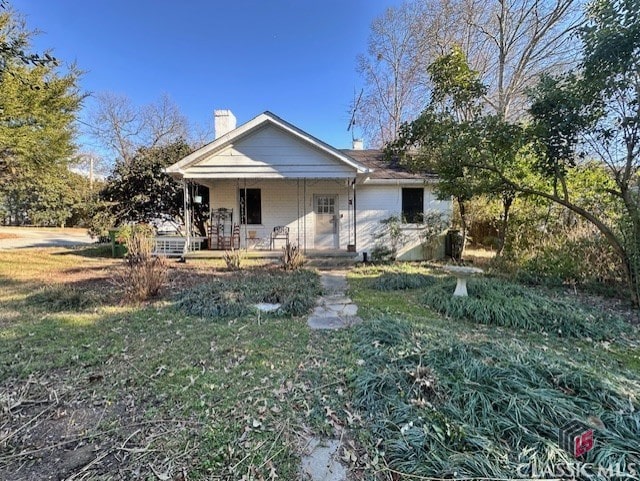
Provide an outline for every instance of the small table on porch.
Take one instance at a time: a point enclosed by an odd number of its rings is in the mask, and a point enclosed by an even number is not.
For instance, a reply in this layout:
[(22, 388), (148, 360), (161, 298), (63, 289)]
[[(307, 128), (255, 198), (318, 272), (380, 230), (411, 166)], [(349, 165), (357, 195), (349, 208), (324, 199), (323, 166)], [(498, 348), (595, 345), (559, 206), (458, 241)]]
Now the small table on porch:
[(468, 296), (466, 283), (469, 278), (474, 276), (483, 274), (483, 270), (479, 268), (463, 266), (448, 265), (442, 267), (443, 270), (453, 275), (457, 278), (457, 284), (453, 296), (460, 296), (464, 297)]

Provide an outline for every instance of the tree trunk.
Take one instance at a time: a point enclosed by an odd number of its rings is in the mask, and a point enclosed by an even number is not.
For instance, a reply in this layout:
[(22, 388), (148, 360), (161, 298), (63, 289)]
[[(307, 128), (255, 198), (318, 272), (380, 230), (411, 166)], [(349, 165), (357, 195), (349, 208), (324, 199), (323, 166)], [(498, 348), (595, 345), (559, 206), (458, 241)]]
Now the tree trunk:
[(466, 249), (468, 226), (467, 217), (465, 201), (462, 198), (458, 197), (457, 200), (459, 208), (460, 218), (461, 222), (461, 226), (462, 246), (460, 255), (461, 259)]
[(497, 251), (496, 255), (499, 256), (503, 253), (506, 241), (508, 229), (509, 218), (510, 208), (512, 205), (515, 198), (514, 194), (510, 193), (502, 196), (503, 211), (499, 228), (498, 237), (498, 242)]

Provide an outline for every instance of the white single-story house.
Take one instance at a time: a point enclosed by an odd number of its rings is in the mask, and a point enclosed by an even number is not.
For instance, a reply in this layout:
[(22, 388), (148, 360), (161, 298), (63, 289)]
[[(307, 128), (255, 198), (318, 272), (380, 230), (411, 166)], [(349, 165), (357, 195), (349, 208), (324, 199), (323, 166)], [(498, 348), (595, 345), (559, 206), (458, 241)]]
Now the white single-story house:
[[(412, 222), (423, 212), (437, 211), (450, 216), (452, 202), (438, 200), (434, 194), (435, 176), (417, 175), (402, 169), (397, 162), (386, 161), (381, 150), (363, 150), (361, 141), (355, 141), (352, 150), (336, 149), (270, 112), (265, 112), (236, 128), (235, 116), (228, 110), (215, 110), (215, 140), (192, 153), (166, 169), (167, 173), (184, 183), (186, 196), (192, 190), (187, 186), (197, 184), (208, 187), (211, 214), (209, 248), (279, 249), (288, 240), (305, 251), (334, 250), (356, 252), (361, 256), (372, 251), (381, 228), (380, 221), (395, 215)], [(407, 232), (398, 258), (420, 259), (419, 239), (411, 234), (417, 225), (408, 222), (401, 227)]]

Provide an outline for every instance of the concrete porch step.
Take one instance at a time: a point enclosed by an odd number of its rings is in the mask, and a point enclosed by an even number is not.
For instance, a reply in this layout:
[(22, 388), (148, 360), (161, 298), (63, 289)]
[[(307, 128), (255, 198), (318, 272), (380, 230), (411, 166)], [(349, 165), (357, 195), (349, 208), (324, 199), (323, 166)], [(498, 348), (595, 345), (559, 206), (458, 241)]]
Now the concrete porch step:
[[(344, 267), (352, 266), (357, 260), (357, 253), (338, 250), (308, 250), (305, 254), (306, 264), (312, 267), (321, 268)], [(275, 261), (281, 258), (283, 254), (282, 249), (266, 250), (247, 250), (241, 249), (242, 255), (248, 259), (271, 259)], [(225, 251), (219, 250), (201, 250), (187, 253), (185, 257), (188, 259), (212, 259), (224, 257)]]

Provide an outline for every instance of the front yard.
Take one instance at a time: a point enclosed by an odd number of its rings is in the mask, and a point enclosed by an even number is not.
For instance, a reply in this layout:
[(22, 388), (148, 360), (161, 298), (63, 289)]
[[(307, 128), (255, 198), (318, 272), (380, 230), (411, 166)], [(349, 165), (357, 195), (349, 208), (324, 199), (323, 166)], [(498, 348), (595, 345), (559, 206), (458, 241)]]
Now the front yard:
[[(350, 293), (364, 322), (355, 329), (325, 333), (309, 331), (303, 314), (317, 293), (317, 276), (312, 272), (284, 276), (277, 269), (256, 266), (236, 274), (204, 261), (185, 264), (170, 263), (170, 281), (159, 300), (140, 306), (122, 305), (120, 288), (111, 281), (122, 261), (100, 258), (96, 250), (43, 249), (0, 252), (0, 479), (25, 480), (45, 479), (254, 480), (298, 479), (300, 458), (309, 434), (330, 435), (345, 426), (341, 455), (355, 479), (500, 478), (538, 475), (541, 467), (577, 461), (555, 445), (558, 426), (575, 417), (595, 427), (596, 446), (582, 461), (629, 471), (640, 467), (640, 351), (637, 327), (612, 315), (603, 315), (552, 293), (531, 293), (521, 286), (490, 285), (493, 307), (471, 321), (465, 307), (435, 304), (429, 293), (452, 287), (433, 272), (418, 266), (355, 269), (349, 274)], [(500, 309), (504, 291), (519, 299), (518, 309), (537, 309), (535, 319), (517, 315), (517, 309)], [(288, 305), (288, 309), (265, 315), (245, 306), (263, 300)]]
[[(328, 430), (330, 425), (319, 403), (323, 394), (335, 393), (343, 381), (339, 369), (324, 369), (328, 362), (318, 341), (323, 335), (310, 333), (303, 318), (288, 315), (260, 316), (246, 312), (220, 318), (185, 314), (175, 306), (174, 294), (218, 278), (227, 283), (231, 274), (208, 264), (171, 264), (170, 277), (171, 292), (152, 304), (136, 307), (119, 305), (119, 290), (110, 280), (120, 261), (88, 257), (92, 250), (76, 253), (66, 250), (30, 250), (0, 254), (0, 479), (24, 480), (47, 479), (250, 479), (295, 479), (306, 432)], [(274, 269), (258, 270), (245, 276), (260, 278)]]

